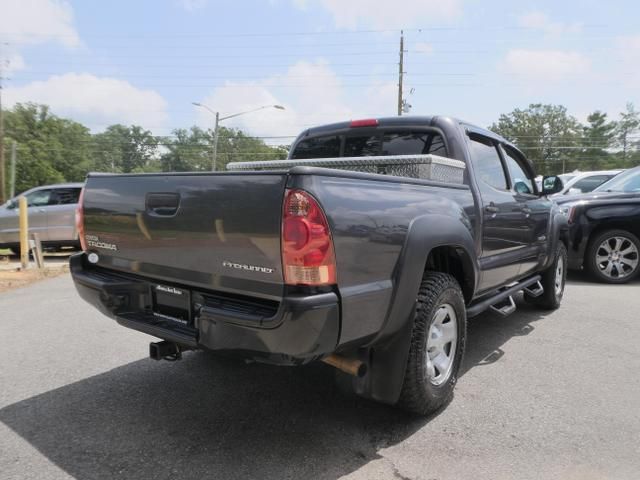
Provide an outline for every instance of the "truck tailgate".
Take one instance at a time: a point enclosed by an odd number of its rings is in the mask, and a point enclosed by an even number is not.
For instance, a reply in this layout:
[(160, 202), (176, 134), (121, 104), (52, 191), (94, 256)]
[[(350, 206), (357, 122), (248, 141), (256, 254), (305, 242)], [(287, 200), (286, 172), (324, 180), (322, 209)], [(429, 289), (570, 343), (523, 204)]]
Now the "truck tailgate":
[(84, 195), (84, 224), (88, 250), (97, 253), (99, 266), (156, 279), (160, 282), (175, 283), (206, 289), (240, 293), (274, 299), (281, 298), (283, 291), (280, 240), (282, 206), (287, 174), (274, 172), (239, 174), (217, 174), (91, 175), (87, 180)]

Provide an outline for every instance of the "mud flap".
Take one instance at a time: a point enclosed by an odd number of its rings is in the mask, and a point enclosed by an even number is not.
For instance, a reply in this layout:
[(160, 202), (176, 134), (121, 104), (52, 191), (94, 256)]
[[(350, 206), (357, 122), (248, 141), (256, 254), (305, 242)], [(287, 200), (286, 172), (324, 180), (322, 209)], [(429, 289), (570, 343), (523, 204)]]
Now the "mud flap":
[[(353, 378), (353, 385), (355, 393), (365, 398), (369, 398), (382, 403), (393, 404), (397, 403), (402, 390), (410, 346), (413, 321), (407, 321), (397, 333), (382, 343), (364, 349), (359, 352), (359, 357), (362, 361), (367, 363), (367, 373), (363, 378)], [(409, 319), (414, 319), (415, 306)]]

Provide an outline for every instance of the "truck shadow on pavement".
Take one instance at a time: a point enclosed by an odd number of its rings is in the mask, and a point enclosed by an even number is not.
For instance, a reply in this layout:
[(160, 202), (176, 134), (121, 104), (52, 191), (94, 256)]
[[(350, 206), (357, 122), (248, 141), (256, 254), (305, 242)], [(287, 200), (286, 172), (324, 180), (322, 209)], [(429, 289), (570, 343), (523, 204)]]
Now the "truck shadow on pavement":
[[(423, 427), (433, 418), (416, 418), (391, 408), (345, 394), (335, 386), (333, 369), (320, 363), (293, 369), (248, 363), (192, 351), (181, 362), (171, 363), (143, 359), (16, 403), (0, 410), (0, 420), (74, 478), (133, 478), (140, 479), (173, 478), (296, 478), (337, 479), (380, 457), (380, 449), (399, 443)], [(487, 314), (469, 323), (467, 356), (460, 375), (477, 366), (498, 361), (503, 355), (501, 348), (511, 337), (531, 333), (534, 323), (548, 314), (523, 305), (517, 314), (505, 319)]]

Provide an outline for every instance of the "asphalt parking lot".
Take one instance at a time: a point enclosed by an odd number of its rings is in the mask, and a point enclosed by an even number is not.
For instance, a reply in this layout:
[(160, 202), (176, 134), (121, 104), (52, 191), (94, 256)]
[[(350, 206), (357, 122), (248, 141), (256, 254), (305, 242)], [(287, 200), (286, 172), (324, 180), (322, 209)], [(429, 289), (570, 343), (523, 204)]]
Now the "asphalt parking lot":
[(117, 478), (154, 479), (220, 478), (225, 479), (377, 479), (637, 479), (640, 471), (639, 282), (624, 286), (599, 285), (571, 276), (562, 309), (550, 314), (524, 306), (508, 319), (487, 314), (470, 322), (467, 355), (453, 402), (439, 414), (427, 419), (410, 417), (391, 408), (346, 395), (334, 386), (332, 368), (319, 364), (296, 369), (244, 363), (199, 352), (187, 353), (180, 363), (156, 362), (146, 357), (150, 337), (119, 327), (79, 300), (67, 275), (0, 294), (0, 479)]

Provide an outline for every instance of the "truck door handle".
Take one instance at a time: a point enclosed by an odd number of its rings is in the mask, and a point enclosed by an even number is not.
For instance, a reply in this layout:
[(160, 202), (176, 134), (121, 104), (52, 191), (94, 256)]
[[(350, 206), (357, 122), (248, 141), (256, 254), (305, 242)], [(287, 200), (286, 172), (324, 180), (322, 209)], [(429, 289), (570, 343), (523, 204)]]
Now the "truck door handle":
[(156, 216), (173, 216), (177, 212), (180, 202), (180, 195), (176, 193), (148, 193), (146, 197), (146, 209), (149, 214)]
[(492, 204), (485, 206), (485, 211), (488, 213), (492, 214), (496, 214), (499, 212), (499, 208), (492, 203)]
[(521, 210), (525, 215), (525, 216), (529, 217), (531, 215), (532, 211), (529, 207), (525, 207)]

